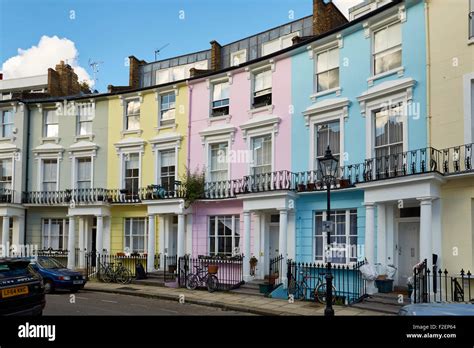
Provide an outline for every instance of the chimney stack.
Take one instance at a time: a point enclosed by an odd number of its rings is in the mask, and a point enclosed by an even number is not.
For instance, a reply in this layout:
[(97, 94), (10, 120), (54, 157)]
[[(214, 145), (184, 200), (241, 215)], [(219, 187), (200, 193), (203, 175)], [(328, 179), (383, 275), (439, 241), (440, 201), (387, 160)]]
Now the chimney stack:
[(335, 28), (344, 24), (348, 22), (346, 18), (332, 1), (333, 0), (313, 0), (313, 35), (320, 35)]
[(214, 40), (210, 42), (211, 46), (211, 65), (210, 70), (216, 71), (221, 69), (221, 52), (222, 46), (216, 41)]
[(70, 65), (64, 63), (64, 61), (60, 61), (60, 63), (56, 65), (55, 69), (49, 68), (48, 71), (48, 94), (53, 97), (75, 95), (80, 93), (80, 86), (77, 75), (74, 70)]
[(133, 56), (129, 56), (129, 88), (132, 89), (136, 89), (140, 87), (140, 66), (146, 64), (146, 61), (142, 60), (138, 60), (135, 56), (131, 55)]

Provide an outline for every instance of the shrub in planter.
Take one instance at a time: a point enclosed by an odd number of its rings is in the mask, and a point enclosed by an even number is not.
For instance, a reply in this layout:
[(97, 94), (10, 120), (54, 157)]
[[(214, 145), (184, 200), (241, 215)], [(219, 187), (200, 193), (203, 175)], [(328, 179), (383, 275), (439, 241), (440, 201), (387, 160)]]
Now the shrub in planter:
[(181, 184), (184, 190), (185, 194), (185, 207), (187, 208), (195, 201), (199, 199), (204, 197), (205, 193), (205, 170), (200, 171), (197, 169), (192, 173), (187, 170), (185, 175), (182, 178)]

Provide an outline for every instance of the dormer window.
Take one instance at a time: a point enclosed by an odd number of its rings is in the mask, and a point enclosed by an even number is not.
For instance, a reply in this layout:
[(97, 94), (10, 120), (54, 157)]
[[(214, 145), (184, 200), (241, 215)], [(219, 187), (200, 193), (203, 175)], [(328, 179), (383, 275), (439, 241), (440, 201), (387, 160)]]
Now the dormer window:
[(212, 106), (211, 115), (212, 117), (228, 115), (229, 113), (229, 81), (217, 83), (213, 84), (212, 102)]
[(245, 63), (247, 60), (247, 50), (245, 49), (239, 51), (231, 53), (231, 66), (236, 66)]
[(126, 118), (125, 130), (139, 130), (140, 128), (140, 101), (138, 100), (131, 100), (126, 102), (126, 114), (125, 116)]
[(271, 105), (272, 101), (272, 72), (270, 69), (263, 71), (254, 74), (254, 81), (253, 102), (252, 104), (253, 108), (256, 108), (264, 106)]

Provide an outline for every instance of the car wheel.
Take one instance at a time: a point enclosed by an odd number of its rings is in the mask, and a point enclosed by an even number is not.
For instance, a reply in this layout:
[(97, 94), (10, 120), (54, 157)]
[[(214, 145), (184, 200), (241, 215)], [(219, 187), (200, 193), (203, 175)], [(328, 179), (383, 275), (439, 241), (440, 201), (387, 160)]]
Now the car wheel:
[(44, 285), (44, 291), (46, 294), (50, 294), (54, 292), (54, 286), (52, 281), (50, 280), (45, 280)]

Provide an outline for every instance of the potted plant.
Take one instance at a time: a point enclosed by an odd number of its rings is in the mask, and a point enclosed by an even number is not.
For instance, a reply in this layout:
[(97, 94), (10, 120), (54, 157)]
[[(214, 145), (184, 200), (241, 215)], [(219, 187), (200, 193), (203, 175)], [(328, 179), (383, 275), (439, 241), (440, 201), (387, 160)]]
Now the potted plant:
[(307, 186), (308, 191), (314, 191), (316, 187), (315, 183), (313, 181), (312, 183), (308, 183)]
[(125, 252), (117, 252), (116, 256), (119, 257), (125, 257), (126, 256)]
[(181, 184), (184, 190), (185, 194), (185, 207), (187, 208), (195, 201), (199, 199), (204, 197), (205, 191), (205, 170), (200, 171), (197, 169), (192, 173), (187, 169), (185, 174), (182, 178)]
[(350, 186), (350, 181), (347, 179), (340, 179), (339, 182), (340, 188), (346, 188)]
[(255, 275), (255, 271), (257, 263), (258, 263), (258, 259), (254, 256), (252, 256), (249, 261), (250, 265), (250, 273), (251, 275)]
[(298, 184), (297, 187), (299, 192), (302, 192), (306, 190), (306, 185), (304, 184)]
[(276, 278), (277, 280), (279, 276), (279, 272), (277, 271), (269, 275), (269, 284), (273, 286), (275, 284)]

